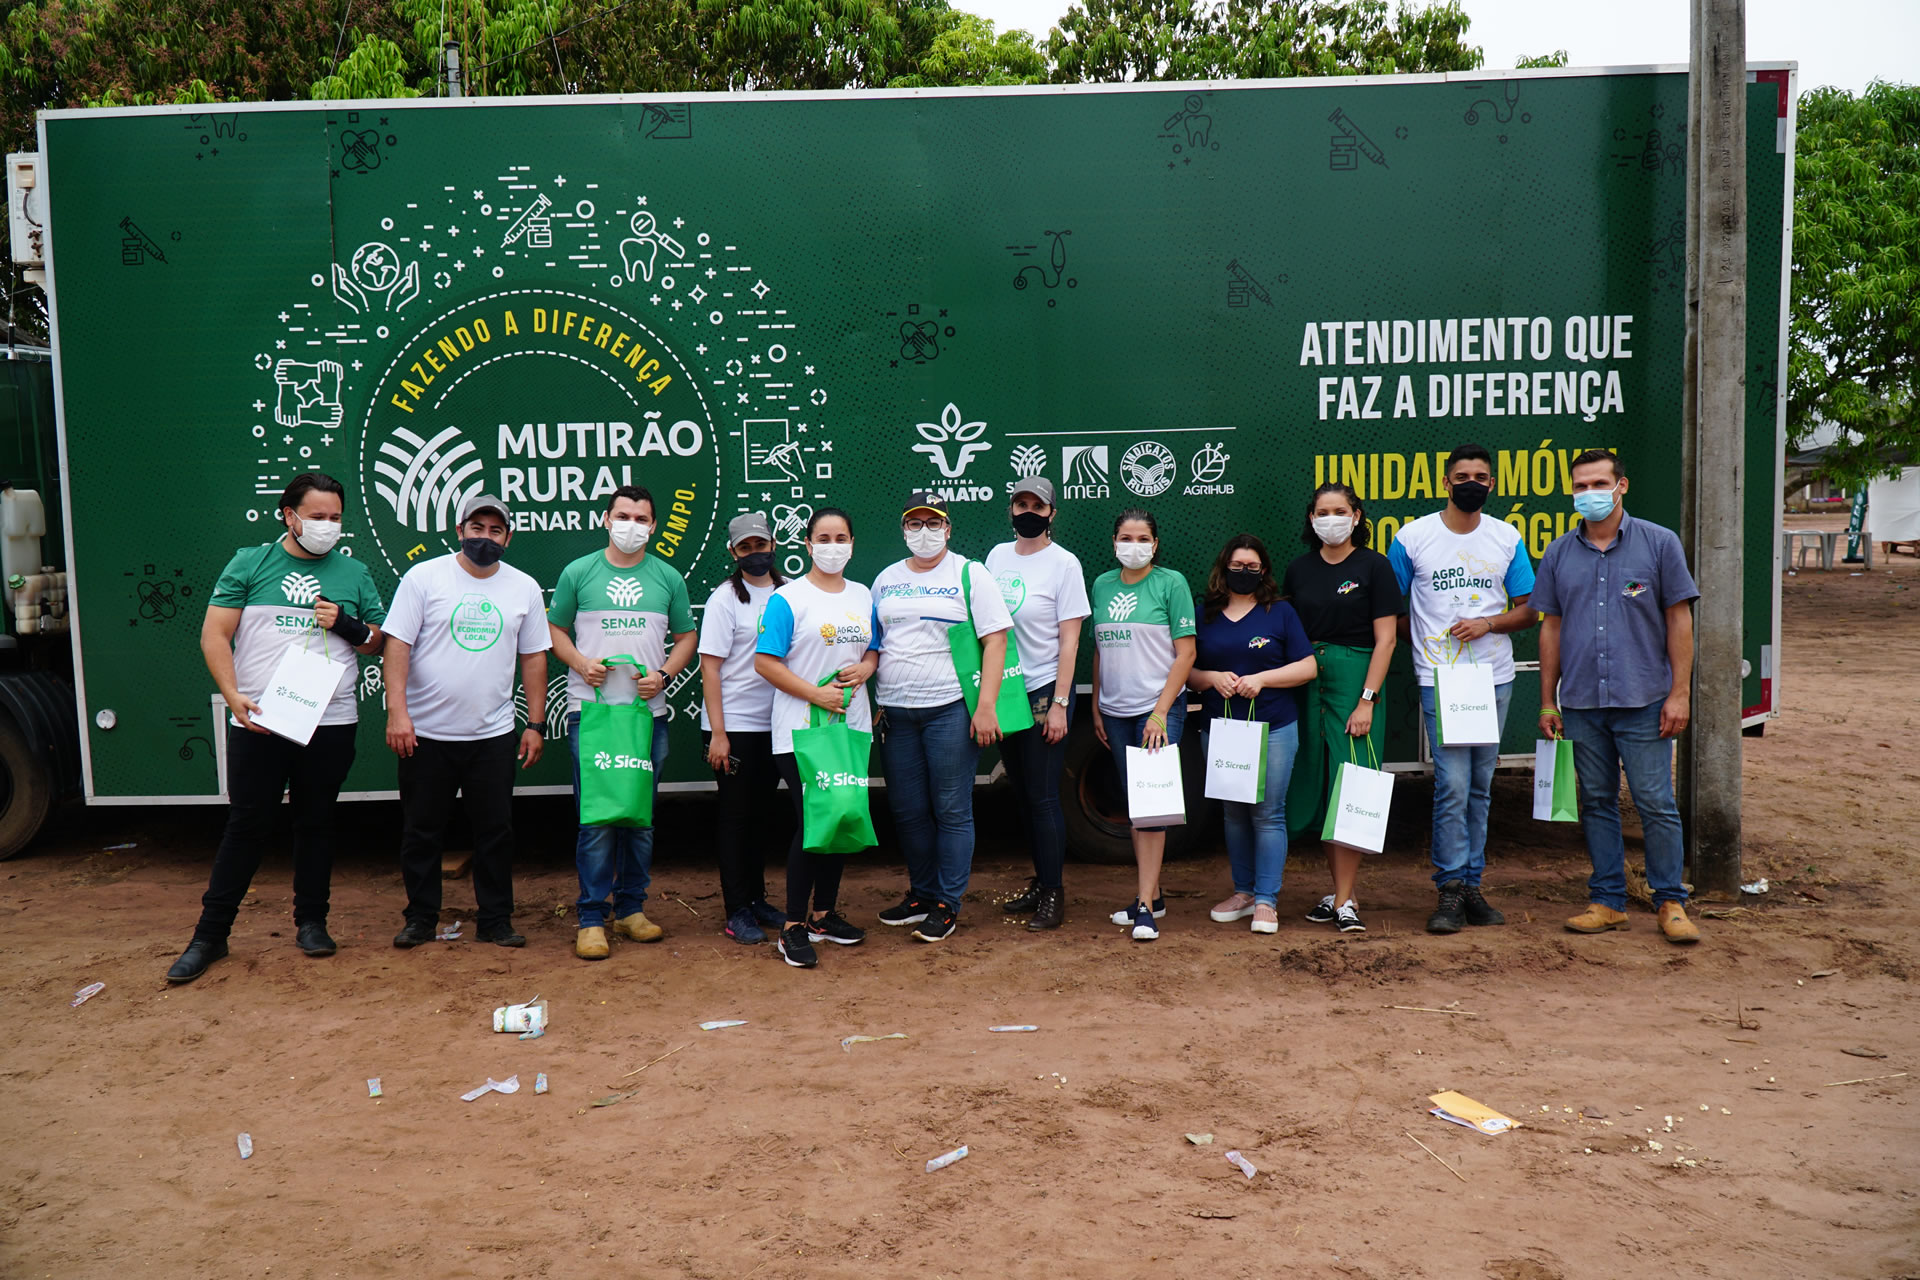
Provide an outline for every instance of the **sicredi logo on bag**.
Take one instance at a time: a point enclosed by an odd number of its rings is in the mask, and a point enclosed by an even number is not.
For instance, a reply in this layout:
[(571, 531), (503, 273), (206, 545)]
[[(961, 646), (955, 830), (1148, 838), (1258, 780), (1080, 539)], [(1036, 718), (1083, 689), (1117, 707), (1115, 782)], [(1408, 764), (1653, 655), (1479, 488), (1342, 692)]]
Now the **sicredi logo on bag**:
[(1349, 801), (1342, 801), (1342, 811), (1349, 815), (1378, 821), (1383, 816), (1380, 810), (1369, 810)]
[(1171, 779), (1160, 780), (1146, 777), (1141, 777), (1131, 785), (1143, 791), (1162, 790), (1174, 790), (1175, 782)]
[(307, 699), (285, 686), (281, 685), (275, 688), (275, 696), (311, 708), (317, 708), (320, 704), (315, 700)]
[[(1019, 664), (1003, 669), (1003, 686), (1023, 680), (1023, 673)], [(972, 686), (977, 690), (981, 683), (981, 671), (975, 670), (971, 675)]]
[(596, 753), (593, 759), (593, 764), (596, 769), (603, 771), (617, 769), (638, 769), (649, 772), (653, 772), (653, 765), (650, 758), (622, 753), (617, 754), (602, 751)]
[(1236, 762), (1220, 757), (1214, 757), (1213, 766), (1217, 769), (1228, 769), (1251, 773), (1252, 765), (1248, 763)]
[(1446, 707), (1450, 713), (1465, 713), (1486, 712), (1491, 710), (1491, 704), (1485, 703), (1471, 703), (1449, 702)]
[(865, 788), (870, 785), (867, 777), (847, 772), (830, 772), (822, 770), (816, 772), (815, 785), (818, 790), (824, 791), (834, 787), (849, 786)]

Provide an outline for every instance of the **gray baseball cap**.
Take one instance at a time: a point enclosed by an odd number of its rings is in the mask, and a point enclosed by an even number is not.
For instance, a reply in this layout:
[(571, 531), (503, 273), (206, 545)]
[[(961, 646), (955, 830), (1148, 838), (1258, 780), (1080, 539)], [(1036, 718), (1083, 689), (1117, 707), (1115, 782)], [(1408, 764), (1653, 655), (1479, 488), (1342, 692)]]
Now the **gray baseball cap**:
[(504, 501), (489, 493), (477, 492), (464, 499), (459, 509), (458, 523), (464, 524), (478, 512), (488, 510), (496, 511), (511, 530), (512, 522), (511, 513)]
[(1048, 506), (1056, 506), (1055, 490), (1051, 481), (1043, 477), (1033, 476), (1017, 481), (1010, 496), (1017, 496), (1024, 493), (1038, 497)]
[(728, 546), (734, 546), (748, 538), (756, 537), (765, 538), (770, 542), (774, 540), (770, 525), (766, 516), (758, 512), (749, 512), (735, 516), (728, 525)]

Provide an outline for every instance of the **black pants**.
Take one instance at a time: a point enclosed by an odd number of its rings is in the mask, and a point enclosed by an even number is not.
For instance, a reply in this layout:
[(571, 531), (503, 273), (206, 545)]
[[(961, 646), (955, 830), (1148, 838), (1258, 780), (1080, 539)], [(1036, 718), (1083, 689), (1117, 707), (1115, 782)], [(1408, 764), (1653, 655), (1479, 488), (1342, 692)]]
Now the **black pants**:
[[(1029, 841), (1035, 872), (1041, 888), (1062, 888), (1066, 838), (1060, 790), (1068, 737), (1063, 736), (1059, 743), (1047, 744), (1043, 730), (1056, 685), (1052, 683), (1030, 691), (1035, 727), (1005, 736), (1001, 744), (1001, 755)], [(1071, 724), (1073, 694), (1068, 694), (1067, 720)]]
[[(779, 778), (773, 764), (771, 732), (729, 732), (730, 754), (740, 762), (736, 773), (717, 773), (716, 851), (725, 912), (729, 916), (766, 897), (765, 862)], [(703, 746), (711, 743), (711, 732), (702, 731)]]
[(413, 755), (397, 762), (403, 822), (401, 857), (403, 878), (408, 897), (405, 920), (432, 924), (438, 921), (442, 902), (441, 858), (445, 832), (453, 814), (456, 791), (461, 794), (474, 845), (472, 871), (479, 933), (509, 924), (513, 913), (511, 808), (519, 733), (512, 731), (496, 737), (472, 741), (448, 741), (419, 737)]
[(790, 845), (787, 864), (787, 899), (785, 912), (791, 922), (807, 921), (810, 900), (813, 908), (824, 913), (835, 908), (846, 856), (811, 853), (804, 849), (804, 797), (795, 754), (785, 753), (772, 757), (780, 775), (788, 787), (795, 818), (796, 828)]
[(289, 794), (294, 858), (294, 922), (324, 922), (328, 916), (335, 803), (355, 756), (356, 724), (319, 725), (307, 747), (275, 735), (258, 733), (228, 725), (227, 778), (231, 806), (224, 834), (213, 864), (194, 937), (216, 942), (226, 940), (270, 841), (278, 835), (282, 796)]

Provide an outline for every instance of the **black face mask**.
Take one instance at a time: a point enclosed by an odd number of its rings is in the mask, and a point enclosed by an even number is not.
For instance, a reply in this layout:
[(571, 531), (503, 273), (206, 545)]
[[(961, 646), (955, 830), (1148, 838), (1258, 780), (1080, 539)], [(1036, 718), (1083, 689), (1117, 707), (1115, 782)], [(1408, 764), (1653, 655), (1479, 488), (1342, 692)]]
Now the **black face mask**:
[(504, 545), (489, 538), (481, 537), (468, 537), (461, 540), (462, 553), (475, 565), (484, 568), (498, 563), (504, 555), (506, 549)]
[(1251, 595), (1256, 593), (1264, 576), (1260, 570), (1229, 568), (1225, 575), (1227, 585), (1230, 591), (1236, 594)]
[(1453, 504), (1462, 511), (1470, 513), (1479, 511), (1485, 504), (1492, 492), (1490, 486), (1476, 482), (1455, 482), (1450, 489), (1450, 498)]
[(1016, 533), (1022, 538), (1037, 538), (1048, 532), (1052, 518), (1036, 512), (1027, 511), (1014, 514), (1010, 520)]
[(736, 562), (743, 575), (753, 577), (764, 576), (770, 572), (774, 563), (774, 554), (770, 552), (756, 552), (740, 557)]

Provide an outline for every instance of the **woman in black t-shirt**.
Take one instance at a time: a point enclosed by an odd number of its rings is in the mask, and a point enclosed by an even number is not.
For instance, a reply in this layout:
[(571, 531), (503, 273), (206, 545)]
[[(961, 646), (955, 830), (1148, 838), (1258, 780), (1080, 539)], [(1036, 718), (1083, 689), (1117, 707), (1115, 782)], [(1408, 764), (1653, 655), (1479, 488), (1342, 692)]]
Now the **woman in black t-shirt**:
[[(1318, 658), (1318, 679), (1304, 687), (1300, 720), (1300, 741), (1288, 801), (1291, 828), (1297, 835), (1321, 830), (1334, 775), (1348, 758), (1378, 768), (1385, 729), (1378, 699), (1395, 643), (1402, 597), (1388, 559), (1368, 546), (1371, 533), (1356, 493), (1346, 485), (1329, 482), (1315, 490), (1303, 526), (1303, 541), (1311, 550), (1295, 559), (1285, 571), (1281, 592), (1299, 616)], [(1325, 847), (1334, 889), (1306, 914), (1309, 921), (1335, 923), (1342, 932), (1365, 932), (1353, 897), (1361, 855), (1358, 850), (1330, 843)]]

